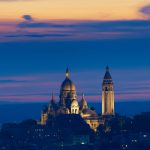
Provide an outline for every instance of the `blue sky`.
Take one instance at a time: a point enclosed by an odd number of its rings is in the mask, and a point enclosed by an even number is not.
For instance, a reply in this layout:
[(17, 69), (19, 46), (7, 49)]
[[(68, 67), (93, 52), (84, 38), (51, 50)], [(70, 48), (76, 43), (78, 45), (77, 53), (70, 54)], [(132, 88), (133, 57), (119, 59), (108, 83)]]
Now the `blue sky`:
[(35, 41), (25, 42), (18, 42), (0, 43), (1, 51), (0, 60), (1, 74), (8, 75), (9, 73), (14, 74), (29, 73), (54, 72), (64, 71), (67, 66), (72, 70), (77, 71), (90, 70), (99, 70), (104, 68), (108, 63), (112, 69), (148, 69), (150, 66), (149, 56), (150, 54), (149, 50), (150, 48), (149, 42), (149, 38), (145, 39), (139, 39), (125, 39), (101, 40), (79, 41), (65, 41), (47, 42), (39, 41), (33, 42)]
[(66, 67), (70, 67), (71, 77), (77, 88), (78, 97), (80, 100), (81, 93), (84, 92), (88, 101), (101, 101), (101, 87), (102, 81), (105, 71), (105, 67), (108, 63), (111, 69), (111, 73), (115, 84), (115, 95), (116, 101), (133, 101), (150, 100), (150, 63), (149, 59), (150, 55), (150, 50), (149, 38), (138, 37), (132, 39), (128, 38), (118, 39), (114, 39), (96, 40), (96, 39), (77, 41), (79, 40), (47, 41), (29, 41), (7, 42), (0, 43), (1, 50), (0, 53), (0, 66), (1, 70), (0, 79), (0, 93), (1, 91), (0, 101), (34, 102), (47, 101), (50, 99), (51, 92), (54, 91), (57, 101), (61, 83), (65, 77), (65, 71)]
[(71, 77), (77, 88), (78, 98), (81, 99), (81, 93), (84, 92), (88, 101), (101, 101), (101, 87), (106, 65), (110, 66), (115, 88), (115, 101), (146, 101), (150, 100), (150, 5), (149, 0), (139, 1), (141, 0), (134, 1), (124, 0), (124, 2), (116, 0), (113, 2), (110, 0), (95, 1), (87, 0), (73, 1), (63, 0), (63, 2), (58, 0), (53, 1), (49, 0), (29, 1), (0, 0), (0, 13), (4, 15), (0, 15), (0, 70), (0, 101), (25, 102), (48, 101), (53, 90), (57, 99), (59, 94), (60, 86), (65, 77), (65, 70), (68, 66), (71, 72)]

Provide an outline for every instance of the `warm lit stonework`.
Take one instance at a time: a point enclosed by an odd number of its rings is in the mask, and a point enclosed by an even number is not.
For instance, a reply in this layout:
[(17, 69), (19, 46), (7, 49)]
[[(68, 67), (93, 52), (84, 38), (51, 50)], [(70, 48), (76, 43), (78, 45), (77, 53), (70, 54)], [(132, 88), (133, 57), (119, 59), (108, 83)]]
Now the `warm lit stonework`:
[[(81, 100), (78, 102), (76, 93), (76, 89), (75, 84), (71, 81), (70, 76), (70, 74), (68, 69), (67, 67), (66, 73), (66, 77), (64, 81), (62, 83), (60, 89), (59, 101), (58, 105), (55, 101), (52, 93), (52, 98), (48, 107), (44, 108), (41, 115), (41, 124), (44, 125), (48, 122), (50, 118), (52, 118), (61, 114), (76, 114), (80, 115), (93, 130), (96, 131), (97, 127), (103, 122), (100, 118), (102, 117), (98, 115), (96, 111), (89, 107), (83, 93)], [(113, 115), (114, 113), (114, 99), (113, 84), (109, 71), (109, 69), (107, 68), (103, 83), (102, 110), (102, 115)]]
[(102, 115), (114, 115), (114, 87), (112, 78), (109, 71), (109, 67), (107, 65), (106, 70), (106, 72), (103, 80), (102, 89)]

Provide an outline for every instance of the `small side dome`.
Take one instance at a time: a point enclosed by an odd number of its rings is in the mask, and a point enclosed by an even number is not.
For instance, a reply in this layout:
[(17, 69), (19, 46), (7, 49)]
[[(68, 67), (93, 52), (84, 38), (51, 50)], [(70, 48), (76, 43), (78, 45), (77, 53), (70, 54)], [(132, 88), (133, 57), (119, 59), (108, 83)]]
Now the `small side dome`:
[(88, 108), (87, 101), (86, 102), (85, 98), (83, 93), (82, 98), (80, 102), (80, 110), (87, 109)]
[(83, 111), (83, 114), (87, 115), (91, 117), (98, 117), (97, 113), (94, 111), (90, 109), (87, 109)]
[(78, 103), (78, 101), (74, 99), (71, 104), (71, 107), (75, 106), (79, 106)]

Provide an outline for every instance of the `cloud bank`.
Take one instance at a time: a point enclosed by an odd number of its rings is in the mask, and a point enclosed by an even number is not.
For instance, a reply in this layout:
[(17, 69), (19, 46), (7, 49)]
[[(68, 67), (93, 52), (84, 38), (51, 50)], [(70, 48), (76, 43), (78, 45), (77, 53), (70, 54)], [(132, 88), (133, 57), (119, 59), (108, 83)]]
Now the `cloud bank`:
[[(6, 25), (3, 23), (0, 24), (0, 42), (6, 41), (29, 40), (40, 40), (38, 39), (45, 40), (78, 40), (90, 40), (123, 39), (131, 39), (146, 38), (150, 38), (150, 20), (125, 20), (103, 21), (78, 21), (56, 20), (40, 21), (35, 19), (30, 15), (27, 14), (22, 16), (23, 21), (15, 24), (16, 23), (7, 23)], [(148, 9), (144, 7), (141, 11), (147, 14), (149, 13)], [(9, 30), (10, 27), (10, 32)]]
[(150, 5), (147, 5), (141, 8), (140, 9), (139, 11), (144, 14), (146, 15), (150, 15)]

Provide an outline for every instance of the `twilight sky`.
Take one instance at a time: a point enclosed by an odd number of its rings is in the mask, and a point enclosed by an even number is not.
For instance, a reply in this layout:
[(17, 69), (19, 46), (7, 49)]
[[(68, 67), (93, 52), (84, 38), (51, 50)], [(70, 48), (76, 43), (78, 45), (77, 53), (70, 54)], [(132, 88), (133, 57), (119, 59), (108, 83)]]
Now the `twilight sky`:
[(1, 14), (0, 18), (4, 20), (10, 20), (14, 19), (19, 20), (20, 16), (24, 14), (29, 14), (34, 16), (38, 19), (68, 19), (83, 20), (81, 19), (88, 20), (108, 20), (129, 19), (138, 19), (142, 18), (142, 15), (138, 12), (140, 8), (150, 4), (149, 0), (132, 0), (134, 1), (128, 0), (77, 0), (0, 0), (1, 1), (0, 8)]
[(115, 86), (115, 99), (118, 101), (133, 101), (150, 100), (150, 4), (149, 0), (138, 0), (134, 1), (128, 0), (46, 0), (0, 0), (0, 73), (0, 101), (22, 102), (49, 101), (52, 90), (55, 94), (56, 98), (58, 98), (61, 83), (65, 77), (65, 70), (67, 66), (70, 68), (71, 78), (74, 82), (77, 88), (77, 92), (79, 99), (83, 91), (88, 101), (101, 101), (101, 87), (102, 81), (105, 71), (105, 67), (108, 63), (110, 67)]

